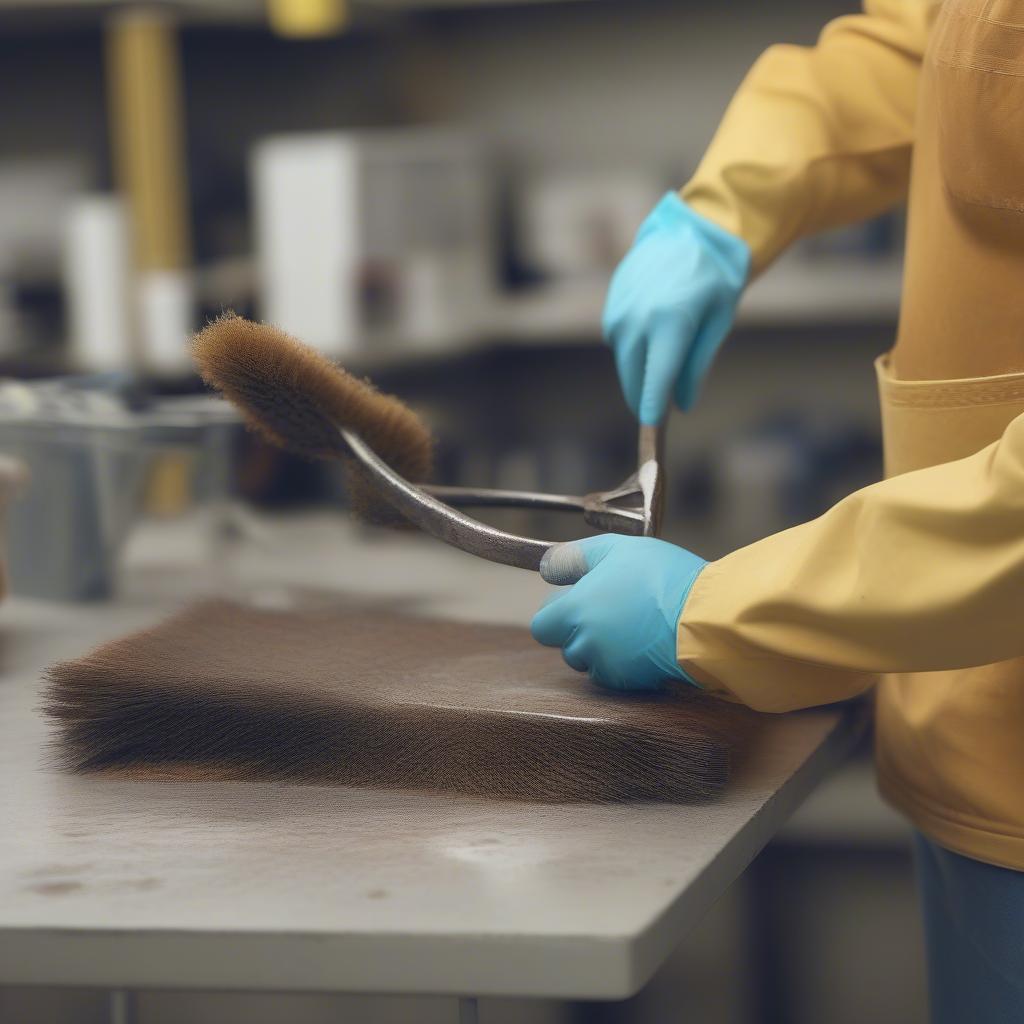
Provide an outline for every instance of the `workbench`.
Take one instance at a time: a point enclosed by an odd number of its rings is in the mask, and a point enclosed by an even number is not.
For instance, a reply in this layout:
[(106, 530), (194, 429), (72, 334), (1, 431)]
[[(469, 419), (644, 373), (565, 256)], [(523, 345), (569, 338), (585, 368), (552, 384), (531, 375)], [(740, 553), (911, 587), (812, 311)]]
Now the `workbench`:
[(548, 589), (534, 574), (484, 563), (420, 536), (370, 535), (331, 515), (264, 522), (225, 549), (196, 528), (144, 527), (133, 542), (116, 601), (76, 606), (9, 600), (0, 615), (0, 985), (446, 994), (463, 997), (463, 1017), (472, 1020), (474, 997), (493, 995), (617, 1000), (636, 992), (811, 791), (854, 745), (865, 716), (855, 706), (773, 718), (755, 763), (744, 769), (722, 799), (705, 805), (560, 806), (497, 802), (449, 795), (274, 784), (188, 783), (69, 776), (54, 770), (47, 748), (49, 725), (40, 712), (41, 672), (47, 664), (159, 619), (194, 596), (240, 595), (265, 607), (287, 607), (298, 593), (324, 601), (343, 592), (418, 613), (524, 626)]

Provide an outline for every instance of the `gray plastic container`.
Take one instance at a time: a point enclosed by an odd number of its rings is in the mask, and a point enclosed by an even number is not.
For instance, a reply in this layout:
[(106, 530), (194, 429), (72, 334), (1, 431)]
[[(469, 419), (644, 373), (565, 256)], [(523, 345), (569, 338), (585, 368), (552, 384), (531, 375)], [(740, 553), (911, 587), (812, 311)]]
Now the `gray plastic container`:
[[(0, 453), (14, 456), (28, 467), (29, 479), (23, 494), (11, 503), (8, 516), (8, 577), (13, 594), (65, 602), (107, 598), (114, 589), (118, 558), (139, 514), (143, 489), (152, 460), (157, 453), (175, 449), (208, 451), (221, 460), (226, 447), (222, 437), (238, 419), (226, 404), (215, 399), (167, 399), (139, 413), (127, 410), (116, 396), (101, 392), (83, 392), (56, 384), (32, 385), (11, 384), (0, 387)], [(213, 473), (208, 465), (205, 476), (219, 478), (225, 487), (227, 467), (220, 464)]]

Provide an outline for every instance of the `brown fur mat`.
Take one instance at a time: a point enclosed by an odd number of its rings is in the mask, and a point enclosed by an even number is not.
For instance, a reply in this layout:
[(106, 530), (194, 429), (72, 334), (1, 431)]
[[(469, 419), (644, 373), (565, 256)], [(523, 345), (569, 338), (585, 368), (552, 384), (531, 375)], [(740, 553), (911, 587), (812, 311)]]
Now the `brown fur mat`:
[(50, 668), (46, 710), (58, 723), (57, 751), (62, 764), (73, 772), (154, 770), (171, 777), (282, 780), (321, 784), (443, 790), (495, 797), (551, 801), (700, 800), (712, 797), (726, 784), (733, 755), (759, 716), (683, 686), (657, 695), (612, 694), (598, 689), (563, 664), (557, 653), (537, 646), (523, 629), (430, 620), (378, 610), (273, 612), (222, 602), (208, 602), (191, 607), (157, 627), (106, 644), (82, 657)]

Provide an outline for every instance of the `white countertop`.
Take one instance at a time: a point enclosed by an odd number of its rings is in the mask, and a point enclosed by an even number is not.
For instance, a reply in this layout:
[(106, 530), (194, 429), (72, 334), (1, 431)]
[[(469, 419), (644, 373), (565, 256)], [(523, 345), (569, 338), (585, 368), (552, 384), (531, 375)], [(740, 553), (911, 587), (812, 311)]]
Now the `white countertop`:
[(217, 570), (191, 532), (164, 527), (146, 530), (136, 538), (121, 598), (110, 604), (74, 607), (11, 600), (0, 614), (0, 984), (33, 984), (620, 998), (635, 992), (856, 739), (860, 714), (831, 710), (777, 718), (753, 765), (714, 804), (604, 806), (507, 803), (439, 795), (273, 784), (148, 782), (60, 775), (46, 764), (47, 724), (38, 711), (41, 668), (107, 638), (155, 621), (192, 595), (242, 592), (267, 604), (285, 604), (290, 587), (339, 589), (408, 602), (430, 613), (491, 622), (526, 623), (547, 588), (531, 573), (493, 566), (418, 537), (367, 540), (335, 519), (321, 516), (268, 524), (261, 544), (248, 544)]

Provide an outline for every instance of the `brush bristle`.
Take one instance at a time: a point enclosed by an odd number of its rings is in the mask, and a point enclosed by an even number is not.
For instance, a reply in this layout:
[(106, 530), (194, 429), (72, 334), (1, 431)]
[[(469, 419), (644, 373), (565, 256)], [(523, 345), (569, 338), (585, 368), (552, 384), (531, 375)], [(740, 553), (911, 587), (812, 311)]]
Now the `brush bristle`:
[[(227, 314), (213, 321), (193, 338), (192, 352), (202, 377), (241, 410), (248, 424), (273, 444), (309, 458), (340, 458), (344, 453), (337, 427), (353, 430), (400, 475), (416, 483), (430, 478), (434, 441), (420, 417), (392, 395), (383, 394), (367, 381), (360, 380), (278, 328)], [(347, 459), (353, 508), (363, 517), (376, 521), (391, 521), (395, 515)]]
[(224, 778), (453, 791), (487, 797), (550, 801), (707, 801), (722, 791), (733, 764), (748, 748), (758, 724), (770, 719), (683, 686), (664, 693), (612, 694), (582, 681), (550, 651), (533, 643), (524, 629), (405, 616), (363, 603), (277, 612), (206, 601), (152, 629), (123, 638), (50, 670), (44, 708), (58, 726), (55, 754), (61, 765), (76, 772), (109, 771), (135, 775), (152, 769), (178, 779)]

